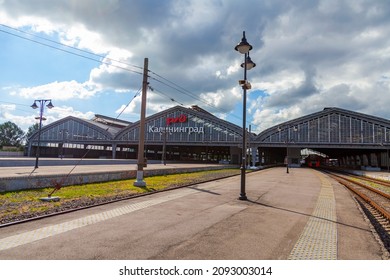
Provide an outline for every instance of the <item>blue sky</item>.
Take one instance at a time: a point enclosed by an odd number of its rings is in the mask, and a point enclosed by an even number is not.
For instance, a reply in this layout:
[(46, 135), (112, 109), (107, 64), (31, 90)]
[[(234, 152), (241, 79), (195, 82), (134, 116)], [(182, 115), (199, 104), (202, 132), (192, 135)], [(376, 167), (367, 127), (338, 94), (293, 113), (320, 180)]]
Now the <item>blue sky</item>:
[(155, 91), (148, 91), (148, 115), (179, 104), (187, 107), (195, 104), (235, 124), (242, 125), (242, 90), (238, 85), (238, 80), (243, 78), (242, 57), (234, 49), (245, 29), (248, 41), (253, 47), (250, 56), (257, 66), (247, 73), (253, 89), (248, 92), (248, 121), (255, 133), (284, 121), (321, 110), (325, 107), (338, 107), (386, 118), (390, 118), (390, 16), (390, 1), (370, 0), (351, 1), (343, 0), (284, 1), (280, 0), (246, 0), (244, 6), (241, 1), (225, 0), (146, 0), (142, 1), (96, 0), (69, 1), (65, 0), (0, 0), (0, 122), (13, 121), (25, 130), (34, 123), (38, 112), (30, 107), (35, 99), (52, 99), (54, 108), (45, 112), (48, 123), (70, 115), (88, 119), (98, 114), (116, 117), (130, 121), (139, 120), (140, 97), (133, 98), (141, 88), (143, 59), (149, 57), (150, 85)]

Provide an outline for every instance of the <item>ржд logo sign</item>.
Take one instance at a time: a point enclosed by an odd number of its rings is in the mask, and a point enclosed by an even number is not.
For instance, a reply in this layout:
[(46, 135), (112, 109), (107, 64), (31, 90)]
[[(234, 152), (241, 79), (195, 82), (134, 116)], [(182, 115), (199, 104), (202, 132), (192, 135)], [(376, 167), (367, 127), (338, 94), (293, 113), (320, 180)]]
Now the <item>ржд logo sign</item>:
[(166, 118), (166, 124), (169, 125), (172, 123), (183, 123), (187, 121), (187, 116), (183, 114), (178, 117), (174, 118)]

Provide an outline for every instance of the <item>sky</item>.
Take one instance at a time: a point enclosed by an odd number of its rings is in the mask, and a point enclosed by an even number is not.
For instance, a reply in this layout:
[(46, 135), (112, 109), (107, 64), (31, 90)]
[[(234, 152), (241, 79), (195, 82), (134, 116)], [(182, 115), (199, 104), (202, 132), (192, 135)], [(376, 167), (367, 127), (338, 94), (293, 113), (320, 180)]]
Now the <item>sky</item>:
[(242, 1), (221, 0), (0, 0), (0, 124), (11, 120), (25, 131), (36, 122), (39, 111), (30, 107), (36, 99), (51, 99), (55, 107), (44, 111), (45, 125), (70, 115), (90, 120), (96, 113), (133, 122), (139, 120), (144, 57), (149, 59), (149, 70), (147, 100), (147, 116), (177, 105), (186, 106), (197, 105), (223, 119), (242, 126), (243, 92), (237, 81), (243, 79), (244, 71), (240, 66), (245, 57), (233, 49), (240, 41), (245, 30), (247, 41), (253, 46), (250, 56), (257, 66), (246, 73), (253, 88), (247, 92), (247, 125), (251, 124), (252, 132), (258, 133), (273, 125), (322, 110), (326, 107), (336, 107), (390, 119), (390, 1), (374, 0), (248, 0)]

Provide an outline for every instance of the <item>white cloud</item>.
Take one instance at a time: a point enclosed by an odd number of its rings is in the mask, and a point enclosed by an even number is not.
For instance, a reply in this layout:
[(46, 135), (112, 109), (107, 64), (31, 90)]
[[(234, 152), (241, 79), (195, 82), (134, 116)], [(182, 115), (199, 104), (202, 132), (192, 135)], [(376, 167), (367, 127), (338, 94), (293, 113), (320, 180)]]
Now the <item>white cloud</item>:
[(0, 104), (0, 111), (2, 115), (4, 111), (11, 111), (15, 110), (16, 106), (15, 104)]
[(60, 34), (60, 42), (66, 45), (76, 47), (82, 49), (88, 50), (92, 52), (100, 54), (103, 53), (106, 53), (111, 47), (104, 43), (102, 36), (98, 33), (87, 30), (82, 24), (77, 24), (67, 29), (61, 29)]
[(56, 120), (64, 118), (68, 116), (72, 116), (84, 119), (90, 119), (94, 117), (95, 113), (90, 111), (86, 112), (82, 112), (75, 110), (74, 109), (74, 108), (67, 106), (61, 106), (59, 107), (57, 106), (52, 109), (51, 109), (49, 113), (52, 115), (53, 115), (53, 120)]
[(290, 119), (293, 119), (302, 116), (302, 110), (297, 106), (293, 106), (295, 107), (286, 108), (276, 112), (274, 110), (263, 108), (256, 110), (254, 114), (254, 120), (253, 122), (256, 127), (255, 133), (258, 133), (270, 127), (278, 124)]
[[(34, 110), (30, 108), (30, 113), (22, 115), (18, 114), (17, 106), (15, 104), (9, 105), (0, 104), (0, 123), (10, 121), (16, 124), (25, 131), (32, 125), (37, 122), (37, 118), (39, 118), (39, 110)], [(84, 119), (91, 119), (95, 113), (91, 112), (82, 112), (75, 110), (71, 107), (65, 106), (56, 106), (50, 110), (45, 107), (43, 116), (45, 117), (44, 125), (46, 125), (58, 120), (59, 120), (68, 116), (73, 116)], [(24, 111), (27, 112), (27, 110)]]
[(19, 28), (29, 26), (30, 29), (35, 32), (40, 32), (48, 34), (51, 34), (59, 29), (59, 25), (54, 25), (52, 21), (43, 17), (31, 15), (22, 15), (18, 17), (13, 16), (9, 14), (4, 10), (0, 10), (1, 23), (15, 28)]
[(299, 86), (305, 80), (304, 73), (299, 69), (283, 69), (278, 73), (263, 81), (257, 82), (251, 82), (253, 88), (259, 88), (267, 92), (270, 96), (276, 93), (285, 92), (289, 89)]
[(15, 95), (22, 97), (26, 99), (48, 99), (59, 100), (82, 99), (86, 99), (91, 97), (95, 95), (100, 89), (95, 85), (88, 82), (83, 83), (79, 83), (73, 80), (74, 81), (70, 81), (60, 82), (56, 81), (48, 84), (32, 87), (14, 89), (10, 94)]
[(123, 104), (114, 112), (118, 115), (127, 114), (129, 115), (136, 114), (136, 108), (138, 108), (138, 107), (135, 101), (134, 101), (129, 104)]
[(136, 89), (140, 87), (142, 81), (141, 79), (143, 70), (133, 65), (130, 60), (132, 54), (126, 50), (118, 49), (111, 49), (105, 57), (102, 64), (98, 67), (91, 70), (90, 75), (89, 83), (94, 85), (101, 90), (113, 90), (120, 92), (128, 91), (132, 89)]
[(205, 109), (213, 113), (221, 113), (221, 109), (222, 109), (226, 112), (222, 112), (224, 114), (233, 110), (237, 103), (239, 103), (242, 99), (242, 93), (241, 89), (237, 86), (229, 90), (205, 93), (201, 94), (200, 97), (207, 104), (202, 104), (201, 107), (203, 106)]

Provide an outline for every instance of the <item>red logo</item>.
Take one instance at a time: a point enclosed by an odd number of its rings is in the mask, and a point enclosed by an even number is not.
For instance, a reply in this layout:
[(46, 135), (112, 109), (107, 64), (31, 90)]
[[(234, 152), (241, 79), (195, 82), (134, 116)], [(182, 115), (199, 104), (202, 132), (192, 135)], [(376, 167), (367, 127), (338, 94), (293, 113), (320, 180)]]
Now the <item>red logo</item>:
[(174, 118), (166, 118), (166, 124), (169, 125), (172, 123), (183, 123), (187, 121), (187, 116), (183, 114), (178, 117)]

